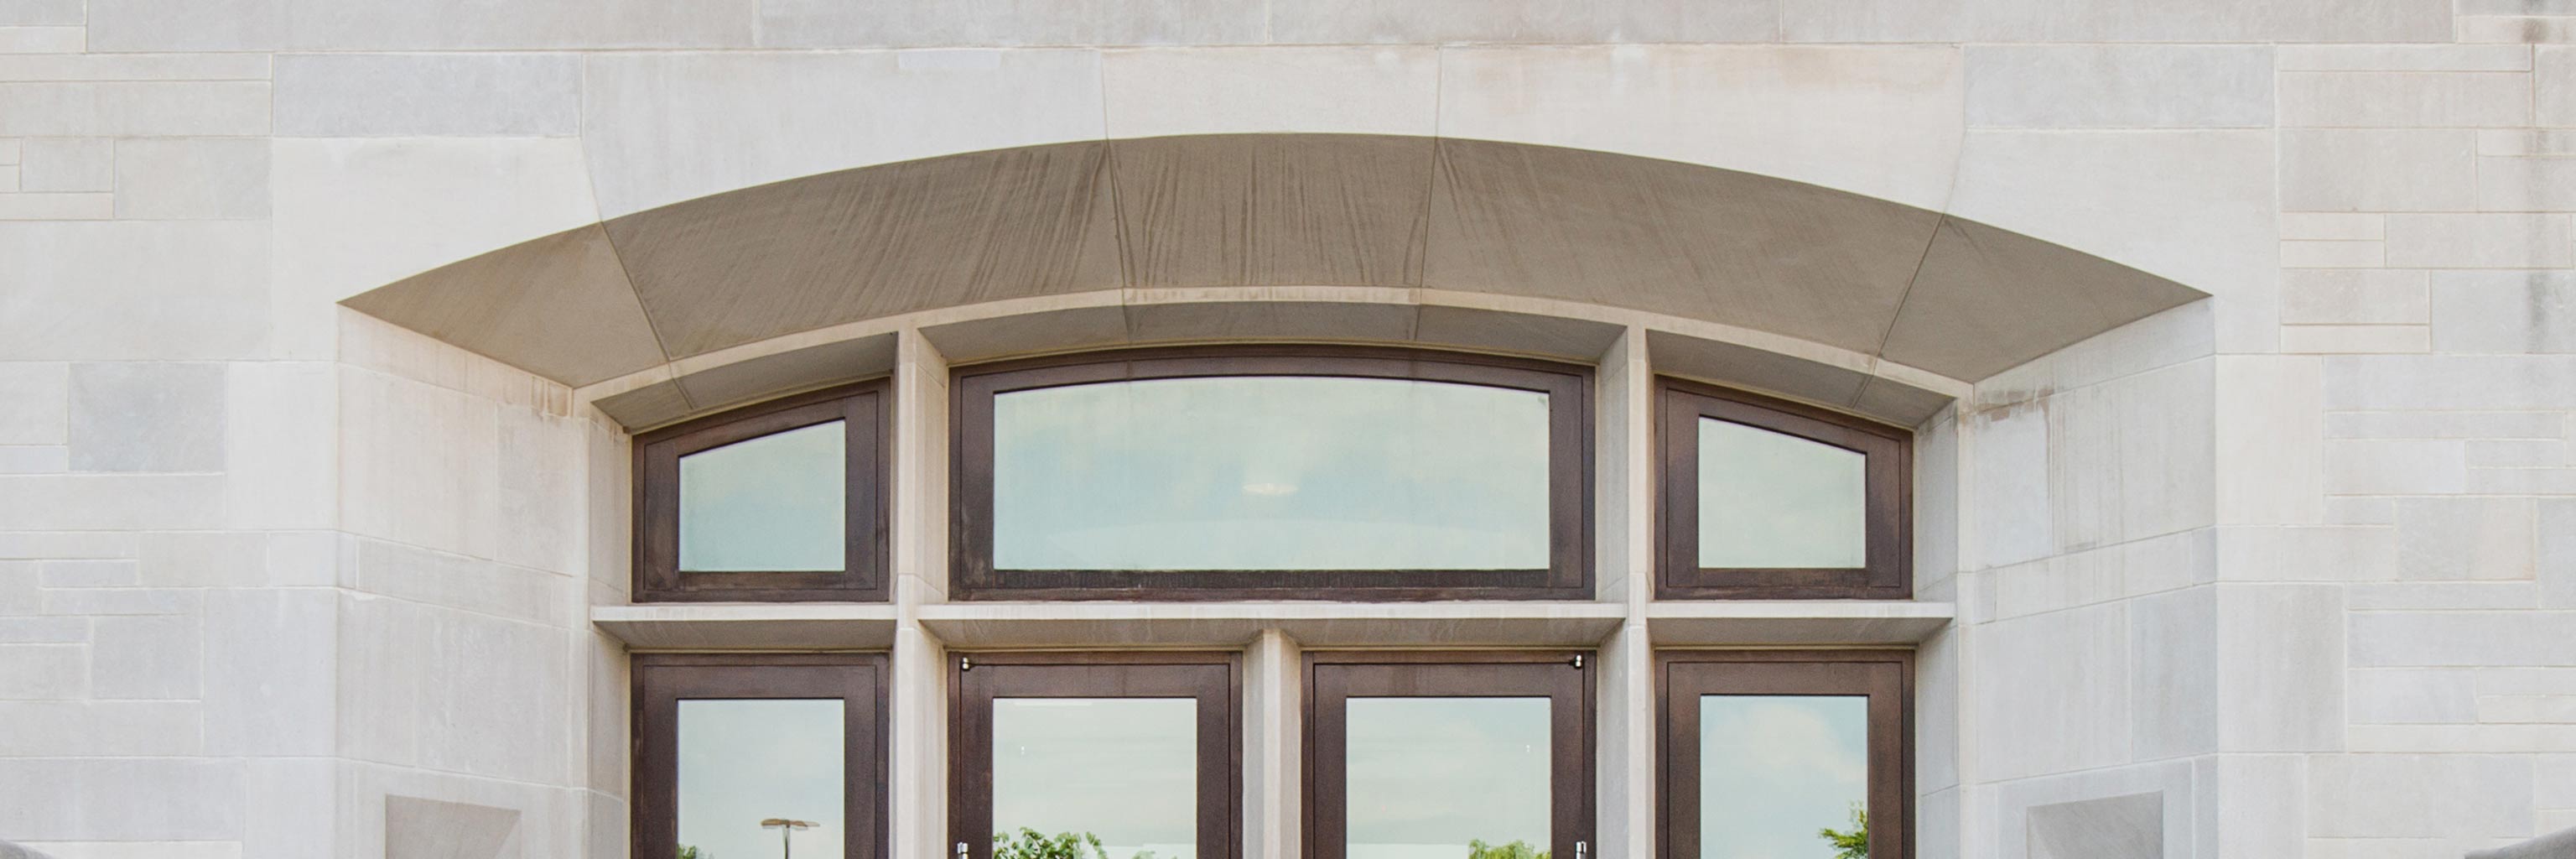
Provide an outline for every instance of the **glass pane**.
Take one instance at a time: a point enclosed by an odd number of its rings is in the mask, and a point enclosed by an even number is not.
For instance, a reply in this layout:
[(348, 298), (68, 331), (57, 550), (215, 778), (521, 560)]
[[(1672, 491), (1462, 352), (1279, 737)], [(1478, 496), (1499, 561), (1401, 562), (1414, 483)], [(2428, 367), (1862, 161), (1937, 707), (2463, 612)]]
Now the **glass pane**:
[(1548, 401), (1542, 392), (1406, 380), (1290, 377), (1234, 377), (1154, 380), (1069, 386), (1001, 394), (995, 401), (995, 556), (1001, 569), (1225, 570), (1542, 569), (1548, 567)]
[[(843, 701), (839, 700), (781, 700), (684, 700), (677, 703), (677, 816), (679, 855), (685, 859), (758, 859), (785, 855), (791, 847), (797, 856), (835, 857), (844, 855)], [(778, 826), (779, 821), (803, 825)]]
[(1481, 846), (1494, 859), (1534, 859), (1549, 850), (1551, 833), (1550, 700), (1545, 698), (1353, 698), (1347, 700), (1347, 856), (1351, 859), (1467, 859)]
[(1699, 423), (1699, 565), (1703, 568), (1813, 568), (1852, 569), (1866, 566), (1865, 456), (1854, 451), (1736, 423), (1704, 418)]
[(845, 434), (843, 422), (835, 421), (756, 438), (680, 457), (680, 569), (687, 571), (841, 571), (845, 563)]
[(1194, 699), (1004, 699), (994, 700), (993, 822), (998, 845), (1022, 843), (1032, 837), (1048, 840), (1074, 839), (1086, 859), (1095, 855), (1091, 841), (1110, 859), (1196, 859), (1197, 703)]
[(1856, 696), (1709, 696), (1700, 697), (1701, 801), (1701, 859), (1831, 859), (1844, 854), (1846, 844), (1866, 845), (1866, 828), (1861, 816), (1867, 797), (1867, 698)]

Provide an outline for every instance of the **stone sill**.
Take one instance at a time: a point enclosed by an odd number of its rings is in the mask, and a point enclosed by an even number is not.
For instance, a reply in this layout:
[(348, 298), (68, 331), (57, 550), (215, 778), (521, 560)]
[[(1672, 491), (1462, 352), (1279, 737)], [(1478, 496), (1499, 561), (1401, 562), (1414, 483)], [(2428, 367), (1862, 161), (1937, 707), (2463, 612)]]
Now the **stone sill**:
[(1815, 601), (1723, 601), (1650, 603), (1646, 611), (1649, 640), (1657, 646), (1792, 645), (1909, 645), (1923, 641), (1949, 625), (1956, 617), (1956, 605), (1948, 602), (1819, 600)]
[(619, 605), (593, 606), (590, 619), (596, 628), (638, 650), (783, 650), (890, 649), (897, 622), (897, 607), (885, 604), (811, 603), (697, 603), (689, 604)]
[[(1534, 601), (1526, 602), (1354, 603), (1276, 602), (1178, 603), (1020, 602), (927, 604), (912, 610), (922, 629), (949, 647), (967, 649), (1082, 647), (1241, 647), (1269, 629), (1277, 629), (1304, 647), (1592, 647), (1605, 641), (1628, 620), (1629, 606), (1605, 602)], [(790, 650), (885, 649), (891, 646), (902, 611), (892, 604), (708, 603), (594, 606), (590, 614), (596, 628), (638, 650)], [(1910, 646), (1949, 626), (1956, 614), (1952, 602), (1828, 601), (1653, 602), (1644, 609), (1649, 640), (1656, 646)]]
[(1210, 603), (1156, 603), (1017, 602), (926, 605), (919, 610), (921, 627), (953, 648), (1059, 647), (1063, 646), (1238, 647), (1275, 628), (1305, 647), (1426, 646), (1595, 646), (1625, 622), (1625, 605), (1599, 602), (1349, 603), (1260, 602)]

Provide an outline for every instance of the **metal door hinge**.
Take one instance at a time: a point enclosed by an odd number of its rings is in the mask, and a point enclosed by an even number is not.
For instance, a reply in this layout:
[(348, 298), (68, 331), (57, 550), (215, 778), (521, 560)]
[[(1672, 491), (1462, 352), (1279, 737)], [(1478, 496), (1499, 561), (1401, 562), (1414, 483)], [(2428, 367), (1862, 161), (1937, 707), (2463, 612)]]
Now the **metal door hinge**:
[(971, 660), (971, 656), (961, 655), (958, 662), (960, 671), (971, 671), (974, 666)]

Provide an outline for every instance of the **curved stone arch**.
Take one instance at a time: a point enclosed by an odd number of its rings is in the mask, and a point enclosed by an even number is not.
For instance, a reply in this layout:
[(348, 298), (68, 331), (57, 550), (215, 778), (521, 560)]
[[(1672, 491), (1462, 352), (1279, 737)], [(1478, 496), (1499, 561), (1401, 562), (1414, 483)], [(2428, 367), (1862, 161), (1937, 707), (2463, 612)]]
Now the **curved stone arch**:
[[(1404, 341), (1580, 357), (1543, 341), (1485, 342), (1438, 326), (1516, 325), (1514, 318), (1651, 329), (1682, 368), (1701, 354), (1707, 375), (1896, 420), (1998, 371), (2202, 295), (2193, 289), (2072, 249), (1940, 212), (1761, 175), (1635, 156), (1518, 143), (1388, 135), (1238, 134), (1084, 141), (964, 153), (825, 173), (679, 202), (501, 248), (350, 298), (346, 305), (575, 387), (610, 410), (656, 401), (619, 419), (630, 426), (765, 397), (891, 356), (885, 333), (910, 325), (963, 342), (1040, 312), (1055, 339), (1019, 337), (1020, 353), (1121, 343), (1256, 338)], [(1872, 392), (1910, 405), (1873, 410)], [(997, 357), (1015, 350), (977, 348), (962, 357)]]

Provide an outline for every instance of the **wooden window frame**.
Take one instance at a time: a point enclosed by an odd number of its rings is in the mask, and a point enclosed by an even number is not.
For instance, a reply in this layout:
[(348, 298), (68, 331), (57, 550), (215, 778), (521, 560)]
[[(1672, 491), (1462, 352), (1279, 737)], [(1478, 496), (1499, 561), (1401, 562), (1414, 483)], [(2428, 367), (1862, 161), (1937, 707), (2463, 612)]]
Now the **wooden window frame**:
[[(1914, 775), (1913, 654), (1905, 651), (1666, 651), (1656, 654), (1658, 772), (1659, 858), (1694, 859), (1701, 855), (1699, 713), (1701, 695), (1781, 695), (1860, 696), (1867, 698), (1869, 788), (1867, 807), (1871, 835), (1869, 859), (1913, 859), (1916, 834), (1913, 818)], [(1896, 832), (1896, 838), (1879, 838), (1885, 832)]]
[[(1912, 432), (1819, 408), (1670, 377), (1657, 378), (1658, 419), (1656, 442), (1661, 473), (1656, 514), (1659, 529), (1656, 595), (1657, 599), (1911, 599), (1912, 535), (1911, 526)], [(1865, 566), (1861, 568), (1705, 568), (1698, 566), (1699, 535), (1698, 420), (1718, 419), (1856, 452), (1865, 456)]]
[(1347, 847), (1347, 705), (1351, 697), (1546, 697), (1552, 699), (1550, 854), (1573, 858), (1577, 842), (1596, 845), (1596, 682), (1593, 653), (1585, 651), (1464, 651), (1460, 652), (1320, 651), (1305, 654), (1304, 703), (1303, 859), (1345, 859)]
[(969, 852), (953, 854), (959, 859), (990, 859), (993, 851), (993, 701), (997, 698), (1191, 698), (1197, 701), (1197, 855), (1203, 859), (1234, 859), (1242, 854), (1242, 700), (1240, 654), (1232, 652), (1021, 652), (1013, 653), (950, 653), (949, 842), (966, 844)]
[[(883, 602), (889, 595), (888, 452), (892, 408), (888, 380), (880, 379), (790, 397), (687, 422), (641, 435), (634, 440), (634, 600), (638, 602), (799, 601)], [(845, 422), (845, 476), (844, 562), (842, 571), (748, 571), (692, 572), (679, 570), (679, 459), (689, 454), (836, 420)]]
[[(1505, 599), (1590, 599), (1593, 588), (1593, 417), (1591, 368), (1529, 359), (1396, 348), (1281, 345), (1119, 350), (980, 365), (956, 370), (953, 388), (952, 501), (953, 592), (957, 599), (1156, 600), (1328, 599), (1349, 601)], [(1540, 391), (1549, 394), (1549, 567), (1542, 570), (1218, 570), (1172, 571), (1096, 570), (995, 570), (993, 554), (994, 398), (1000, 394), (1036, 388), (1140, 380), (1229, 376), (1294, 376), (1422, 380)]]
[(884, 859), (889, 856), (888, 661), (884, 654), (640, 654), (633, 657), (634, 746), (632, 838), (639, 856), (673, 856), (677, 847), (677, 703), (682, 700), (739, 699), (841, 699), (844, 703), (844, 859)]

